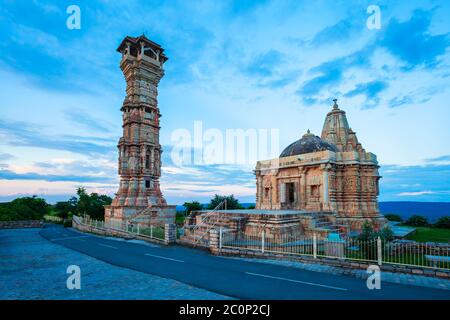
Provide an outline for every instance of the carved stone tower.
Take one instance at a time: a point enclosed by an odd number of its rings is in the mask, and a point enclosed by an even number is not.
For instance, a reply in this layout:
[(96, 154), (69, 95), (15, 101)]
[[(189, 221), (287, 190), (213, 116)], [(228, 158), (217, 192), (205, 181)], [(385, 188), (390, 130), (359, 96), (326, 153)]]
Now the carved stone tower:
[(158, 83), (164, 75), (163, 65), (168, 59), (164, 54), (164, 49), (143, 35), (138, 37), (126, 37), (117, 49), (122, 55), (120, 66), (126, 81), (126, 95), (121, 110), (123, 114), (123, 134), (118, 143), (119, 154), (118, 169), (120, 177), (120, 184), (119, 189), (111, 205), (105, 207), (105, 220), (112, 219), (128, 220), (144, 213), (150, 215), (152, 219), (156, 219), (162, 223), (170, 223), (174, 221), (175, 215), (175, 206), (168, 206), (160, 190), (159, 179), (161, 172), (161, 156), (162, 150), (159, 141), (160, 119), (161, 115), (158, 108), (157, 99), (157, 91)]

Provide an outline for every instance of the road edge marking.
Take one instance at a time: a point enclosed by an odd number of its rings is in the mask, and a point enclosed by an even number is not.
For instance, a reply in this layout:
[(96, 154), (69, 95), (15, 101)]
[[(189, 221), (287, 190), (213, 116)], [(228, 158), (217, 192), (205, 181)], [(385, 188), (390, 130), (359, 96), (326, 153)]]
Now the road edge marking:
[(91, 237), (87, 235), (85, 236), (79, 236), (69, 237), (59, 238), (49, 239), (50, 241), (54, 241), (69, 240), (83, 238)]
[(328, 288), (336, 290), (344, 291), (348, 291), (348, 289), (347, 288), (343, 288), (332, 286), (321, 284), (309, 282), (280, 277), (273, 276), (255, 273), (249, 272), (245, 272), (245, 273), (250, 275), (262, 277), (269, 278), (286, 281), (298, 283), (305, 284), (313, 286), (316, 286)]
[(97, 242), (98, 245), (114, 249), (118, 250), (117, 249), (119, 248), (112, 246), (106, 244), (98, 243)]
[(172, 261), (184, 263), (186, 261), (170, 258), (166, 257), (152, 254), (146, 253), (144, 255), (153, 257), (157, 258), (164, 259)]

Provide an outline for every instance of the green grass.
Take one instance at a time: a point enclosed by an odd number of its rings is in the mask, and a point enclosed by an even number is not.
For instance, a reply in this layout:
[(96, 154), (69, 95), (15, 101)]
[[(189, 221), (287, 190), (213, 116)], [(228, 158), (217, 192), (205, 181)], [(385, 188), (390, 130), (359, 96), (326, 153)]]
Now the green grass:
[(175, 223), (176, 221), (176, 224), (180, 225), (184, 224), (185, 216), (177, 215), (176, 218)]
[(427, 227), (415, 227), (417, 231), (413, 234), (407, 236), (407, 239), (412, 240), (419, 242), (438, 242), (449, 243), (450, 241), (450, 229), (446, 229)]
[(142, 234), (150, 236), (151, 235), (156, 238), (164, 240), (165, 238), (165, 232), (164, 228), (160, 227), (154, 227), (152, 231), (152, 233), (150, 228), (141, 228), (140, 230), (140, 234)]

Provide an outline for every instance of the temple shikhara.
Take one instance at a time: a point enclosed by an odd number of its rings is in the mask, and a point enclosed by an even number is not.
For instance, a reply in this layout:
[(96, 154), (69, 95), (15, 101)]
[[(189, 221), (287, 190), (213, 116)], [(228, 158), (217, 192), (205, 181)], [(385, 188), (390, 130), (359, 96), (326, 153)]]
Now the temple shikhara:
[(120, 184), (119, 189), (110, 206), (105, 206), (105, 221), (116, 219), (126, 221), (141, 216), (147, 216), (154, 223), (173, 223), (175, 219), (175, 206), (168, 206), (160, 190), (159, 179), (161, 172), (161, 156), (162, 150), (159, 141), (160, 119), (161, 115), (158, 108), (157, 93), (158, 83), (164, 75), (163, 65), (168, 59), (164, 54), (164, 48), (143, 36), (137, 37), (126, 37), (116, 50), (122, 54), (120, 66), (126, 81), (126, 95), (121, 110), (123, 114), (123, 135), (120, 139), (118, 145), (119, 154), (118, 169), (120, 177)]

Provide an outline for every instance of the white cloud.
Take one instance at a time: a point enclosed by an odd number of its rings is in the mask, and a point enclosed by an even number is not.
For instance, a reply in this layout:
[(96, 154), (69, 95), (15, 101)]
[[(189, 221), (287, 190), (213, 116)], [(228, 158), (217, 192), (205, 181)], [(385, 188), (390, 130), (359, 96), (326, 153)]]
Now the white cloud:
[(425, 195), (436, 194), (436, 192), (430, 191), (419, 191), (417, 192), (403, 192), (396, 194), (399, 196), (420, 196)]

